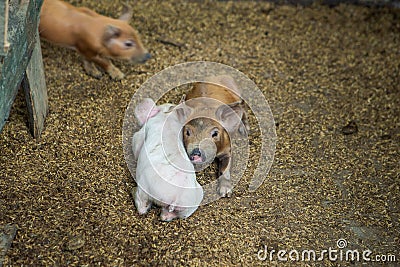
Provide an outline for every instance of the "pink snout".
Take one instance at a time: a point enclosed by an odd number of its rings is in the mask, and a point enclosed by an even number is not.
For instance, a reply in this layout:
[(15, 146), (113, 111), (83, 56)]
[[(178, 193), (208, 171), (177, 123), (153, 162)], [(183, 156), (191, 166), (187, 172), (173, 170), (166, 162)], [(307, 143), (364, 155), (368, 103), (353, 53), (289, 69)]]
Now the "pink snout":
[(204, 163), (206, 160), (205, 154), (201, 149), (197, 148), (193, 149), (189, 156), (190, 159), (192, 163)]

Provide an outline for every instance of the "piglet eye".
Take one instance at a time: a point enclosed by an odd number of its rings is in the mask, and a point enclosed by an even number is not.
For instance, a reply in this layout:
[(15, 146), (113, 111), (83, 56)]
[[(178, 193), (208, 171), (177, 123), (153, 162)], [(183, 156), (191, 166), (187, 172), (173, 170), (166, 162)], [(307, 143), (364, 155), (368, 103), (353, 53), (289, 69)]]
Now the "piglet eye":
[(217, 137), (219, 133), (218, 130), (214, 130), (214, 132), (213, 130), (211, 136), (213, 137)]
[(125, 41), (124, 44), (125, 46), (130, 48), (135, 46), (135, 42), (131, 40), (127, 40), (129, 41)]
[(186, 136), (190, 136), (191, 135), (191, 131), (188, 129), (186, 129)]

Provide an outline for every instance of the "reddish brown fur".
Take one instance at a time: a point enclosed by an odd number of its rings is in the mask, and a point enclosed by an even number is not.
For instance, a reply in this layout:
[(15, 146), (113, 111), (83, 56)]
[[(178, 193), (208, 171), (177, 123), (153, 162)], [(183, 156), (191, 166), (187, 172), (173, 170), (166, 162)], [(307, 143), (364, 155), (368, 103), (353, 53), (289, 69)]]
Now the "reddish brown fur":
[[(215, 144), (217, 149), (216, 153), (216, 157), (221, 157), (230, 154), (230, 140), (229, 135), (224, 129), (221, 124), (216, 121), (212, 119), (202, 118), (192, 120), (185, 125), (185, 130), (191, 131), (192, 135), (188, 136), (184, 133), (184, 142), (186, 145), (197, 142), (195, 140), (202, 140), (206, 138), (210, 138), (211, 137)], [(213, 138), (210, 134), (213, 129), (218, 129), (219, 135)], [(202, 123), (202, 125), (199, 125), (200, 120)], [(202, 131), (198, 131), (198, 129), (202, 129)]]
[[(186, 105), (190, 107), (191, 111), (188, 121), (184, 128), (184, 143), (188, 154), (193, 156), (194, 149), (200, 148), (205, 156), (205, 162), (210, 155), (215, 155), (219, 164), (219, 180), (218, 193), (222, 196), (230, 196), (232, 188), (229, 169), (230, 169), (231, 148), (229, 135), (227, 131), (221, 124), (221, 119), (218, 115), (220, 110), (226, 105), (229, 105), (243, 123), (244, 127), (234, 123), (230, 131), (244, 131), (248, 129), (246, 115), (244, 111), (244, 104), (240, 97), (240, 93), (232, 77), (228, 76), (218, 76), (210, 78), (210, 81), (218, 84), (204, 83), (196, 83), (192, 89), (186, 96)], [(215, 147), (208, 145), (201, 149), (199, 143), (206, 139), (214, 141)], [(219, 133), (215, 136), (215, 132), (215, 131)]]
[(203, 83), (196, 83), (191, 91), (190, 90), (186, 97), (187, 100), (195, 98), (202, 97), (212, 98), (216, 100), (220, 101), (225, 104), (229, 104), (242, 101), (240, 97), (237, 95), (232, 93), (232, 91), (222, 86), (216, 85), (217, 84)]
[(144, 47), (138, 34), (128, 23), (131, 16), (131, 12), (122, 15), (120, 19), (115, 19), (103, 16), (85, 7), (75, 7), (59, 0), (45, 0), (42, 7), (39, 29), (40, 34), (42, 38), (59, 45), (75, 49), (84, 56), (84, 67), (88, 74), (99, 78), (102, 75), (93, 63), (100, 67), (110, 75), (114, 79), (122, 79), (124, 76), (122, 72), (112, 64), (108, 58), (114, 58), (126, 60), (136, 63), (146, 61), (150, 56)]

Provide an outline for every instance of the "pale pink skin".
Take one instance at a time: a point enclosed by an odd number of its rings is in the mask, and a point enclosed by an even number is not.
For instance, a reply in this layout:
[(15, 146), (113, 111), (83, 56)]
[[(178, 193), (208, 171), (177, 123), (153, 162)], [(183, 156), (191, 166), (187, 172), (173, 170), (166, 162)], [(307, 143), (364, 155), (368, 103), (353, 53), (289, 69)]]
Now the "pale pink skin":
[(140, 214), (145, 214), (150, 208), (153, 203), (162, 207), (161, 216), (161, 220), (166, 221), (170, 221), (176, 218), (187, 218), (197, 209), (203, 198), (203, 189), (197, 182), (194, 169), (185, 151), (182, 140), (181, 132), (182, 120), (175, 110), (171, 111), (174, 105), (167, 104), (156, 106), (151, 99), (145, 99), (135, 110), (136, 117), (143, 126), (139, 131), (134, 134), (132, 143), (134, 155), (137, 160), (136, 181), (138, 185), (135, 197), (135, 204)]
[(202, 163), (203, 161), (203, 159), (199, 156), (195, 155), (191, 161), (194, 163)]

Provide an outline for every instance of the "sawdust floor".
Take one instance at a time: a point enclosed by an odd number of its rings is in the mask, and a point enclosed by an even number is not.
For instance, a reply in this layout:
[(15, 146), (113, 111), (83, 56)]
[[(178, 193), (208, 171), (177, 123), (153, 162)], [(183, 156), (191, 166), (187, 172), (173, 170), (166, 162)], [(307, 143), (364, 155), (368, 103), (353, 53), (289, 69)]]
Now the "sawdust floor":
[[(33, 140), (27, 131), (25, 106), (22, 95), (18, 96), (8, 121), (0, 136), (0, 225), (13, 224), (17, 225), (17, 234), (4, 259), (5, 266), (69, 266), (196, 265), (271, 265), (270, 260), (260, 261), (256, 253), (265, 246), (270, 250), (310, 249), (319, 252), (330, 247), (337, 248), (337, 240), (346, 239), (348, 249), (371, 250), (374, 254), (393, 254), (400, 260), (399, 229), (400, 85), (400, 11), (342, 5), (334, 7), (315, 5), (309, 7), (277, 6), (264, 2), (215, 2), (135, 1), (133, 22), (154, 57), (144, 65), (134, 66), (116, 62), (127, 75), (123, 82), (113, 82), (107, 77), (97, 80), (84, 74), (79, 56), (72, 51), (42, 43), (50, 108), (45, 130), (40, 141)], [(125, 109), (134, 93), (144, 81), (159, 71), (175, 64), (197, 60), (206, 60), (224, 63), (238, 69), (253, 79), (268, 100), (275, 117), (278, 140), (274, 163), (263, 184), (256, 192), (249, 193), (247, 179), (241, 179), (231, 199), (222, 199), (200, 208), (188, 219), (165, 223), (159, 221), (159, 209), (152, 209), (147, 216), (138, 216), (130, 192), (135, 185), (124, 160), (122, 144), (122, 126)], [(110, 16), (119, 16), (120, 5), (111, 1), (74, 1)], [(356, 260), (349, 262), (329, 260), (326, 254), (322, 262), (308, 262), (317, 266), (360, 265)], [(252, 142), (251, 159), (257, 160), (257, 142)], [(166, 39), (184, 46), (179, 47), (162, 43), (156, 39)], [(251, 118), (252, 132), (257, 130), (256, 119)], [(357, 128), (342, 128), (353, 120)], [(273, 263), (280, 263), (274, 253)], [(249, 176), (254, 164), (250, 162)]]

